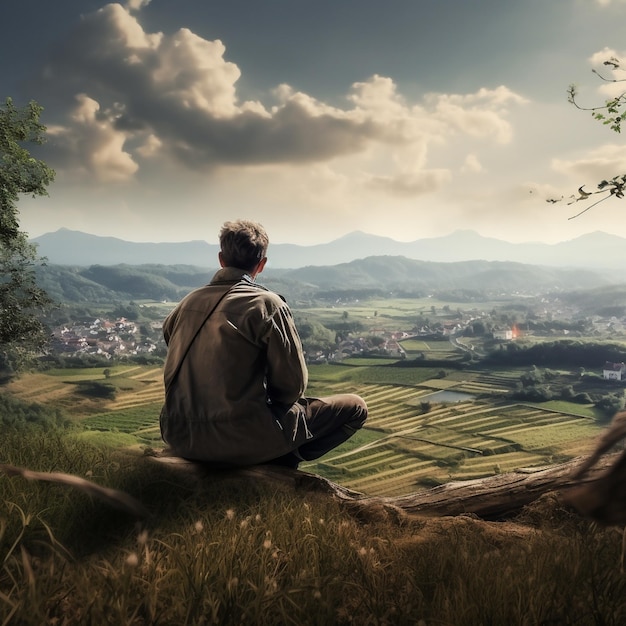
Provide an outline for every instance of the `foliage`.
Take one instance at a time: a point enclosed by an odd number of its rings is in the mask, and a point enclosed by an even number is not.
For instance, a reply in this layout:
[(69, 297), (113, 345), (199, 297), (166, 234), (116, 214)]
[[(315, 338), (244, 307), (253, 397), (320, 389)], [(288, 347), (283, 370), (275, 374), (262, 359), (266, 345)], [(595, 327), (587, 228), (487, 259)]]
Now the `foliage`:
[(46, 428), (50, 428), (64, 425), (68, 423), (68, 419), (63, 412), (58, 409), (41, 404), (32, 402), (26, 402), (10, 396), (4, 393), (0, 393), (0, 428), (5, 434), (7, 428), (21, 430), (29, 426), (38, 425)]
[(151, 264), (132, 266), (122, 264), (114, 266), (95, 265), (87, 267), (53, 265), (37, 268), (37, 278), (41, 285), (58, 300), (77, 303), (103, 303), (136, 299), (144, 299), (176, 301), (193, 289), (205, 284), (208, 278), (206, 270), (195, 269), (188, 266), (171, 266)]
[(33, 158), (24, 144), (43, 144), (45, 128), (39, 121), (42, 108), (34, 102), (20, 109), (8, 97), (0, 112), (0, 368), (7, 371), (20, 369), (29, 353), (40, 350), (46, 343), (47, 333), (37, 314), (50, 306), (51, 301), (46, 292), (36, 284), (35, 270), (39, 262), (35, 246), (28, 242), (27, 234), (19, 230), (17, 203), (21, 193), (36, 196), (47, 195), (47, 186), (54, 180), (54, 173), (43, 161)]
[(296, 315), (295, 320), (305, 352), (310, 353), (314, 353), (318, 351), (327, 352), (335, 345), (335, 333), (324, 326), (320, 322)]
[(512, 399), (534, 402), (545, 402), (550, 400), (553, 398), (553, 394), (549, 386), (535, 384), (530, 386), (526, 386), (518, 390), (514, 391), (511, 395)]
[(177, 300), (187, 293), (188, 289), (176, 285), (162, 275), (160, 271), (152, 266), (130, 266), (126, 265), (110, 266), (94, 265), (79, 273), (85, 278), (103, 286), (134, 298), (147, 298)]
[(625, 405), (625, 400), (623, 394), (620, 395), (616, 394), (607, 394), (600, 399), (596, 404), (597, 407), (605, 413), (608, 417), (612, 417), (616, 413), (622, 410)]
[(485, 363), (498, 363), (516, 366), (538, 364), (545, 366), (564, 367), (585, 367), (598, 370), (606, 361), (619, 363), (626, 360), (626, 348), (623, 344), (570, 340), (559, 340), (539, 343), (524, 347), (517, 343), (509, 343), (504, 350), (497, 349), (491, 352), (486, 359)]
[[(567, 89), (568, 101), (577, 108), (584, 111), (590, 111), (594, 119), (609, 127), (613, 132), (620, 133), (622, 121), (626, 120), (626, 91), (605, 101), (603, 105), (588, 107), (581, 106), (578, 101), (578, 91), (576, 86), (572, 84)], [(577, 195), (570, 196), (568, 204), (573, 204), (580, 201), (587, 202), (591, 196), (599, 194), (603, 196), (569, 219), (577, 217), (602, 202), (610, 198), (623, 198), (626, 190), (626, 174), (621, 174), (609, 179), (604, 179), (597, 184), (597, 190), (589, 192), (584, 189), (584, 185), (579, 187)], [(620, 69), (621, 62), (616, 57), (612, 57), (604, 62), (604, 65), (609, 67), (614, 71)], [(607, 78), (596, 70), (592, 69), (593, 73), (603, 81), (609, 83), (620, 83), (626, 81), (626, 79)], [(549, 199), (548, 202), (556, 202), (559, 200)]]
[[(568, 89), (568, 101), (579, 109), (591, 112), (594, 119), (601, 121), (603, 125), (608, 125), (613, 132), (621, 133), (621, 122), (626, 119), (626, 91), (615, 97), (605, 101), (603, 105), (591, 107), (584, 107), (580, 106), (577, 100), (577, 89), (575, 85), (570, 85)], [(614, 71), (620, 69), (621, 61), (615, 57), (611, 57), (602, 63), (606, 66), (609, 67)], [(607, 78), (596, 70), (592, 68), (592, 72), (598, 76), (603, 82), (612, 83), (624, 82), (626, 79)]]

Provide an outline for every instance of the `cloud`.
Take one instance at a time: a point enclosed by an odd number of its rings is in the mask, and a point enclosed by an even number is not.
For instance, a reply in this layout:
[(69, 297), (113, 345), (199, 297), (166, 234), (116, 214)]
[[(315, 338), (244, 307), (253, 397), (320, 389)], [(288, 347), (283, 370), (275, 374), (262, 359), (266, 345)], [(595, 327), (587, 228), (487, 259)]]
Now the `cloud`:
[(492, 136), (498, 143), (508, 143), (512, 137), (512, 128), (505, 117), (509, 104), (520, 105), (528, 103), (526, 99), (503, 86), (499, 86), (495, 91), (483, 88), (474, 94), (460, 95), (437, 95), (430, 98), (433, 103), (436, 118), (444, 122), (446, 126), (474, 137)]
[(369, 179), (368, 183), (372, 188), (398, 196), (415, 196), (433, 192), (439, 189), (446, 183), (450, 181), (451, 177), (449, 170), (441, 169), (439, 170), (424, 170), (411, 173), (407, 172), (392, 176), (373, 176)]
[(76, 97), (76, 105), (70, 115), (72, 128), (53, 126), (48, 128), (49, 150), (57, 167), (66, 172), (72, 172), (76, 175), (84, 175), (102, 182), (117, 182), (127, 180), (138, 170), (138, 165), (129, 153), (123, 150), (128, 136), (115, 128), (115, 115), (112, 111), (101, 112), (99, 103), (83, 94)]
[(135, 12), (140, 10), (144, 7), (150, 4), (151, 0), (127, 0), (126, 7), (129, 12)]
[(602, 179), (609, 179), (615, 176), (623, 174), (626, 170), (626, 147), (622, 145), (606, 144), (591, 151), (583, 158), (572, 160), (554, 159), (551, 164), (552, 169), (569, 177), (575, 183), (576, 188), (581, 185), (588, 185), (594, 188)]
[(483, 171), (483, 167), (478, 158), (474, 153), (467, 155), (461, 168), (461, 172), (466, 173), (477, 173)]
[[(625, 90), (626, 72), (626, 66), (621, 62), (626, 61), (626, 52), (606, 47), (596, 52), (589, 58), (589, 62), (597, 76), (595, 77), (598, 81), (597, 86), (597, 91), (601, 94), (604, 99), (616, 98), (623, 94)], [(601, 106), (604, 102), (597, 102), (592, 106)]]
[(507, 117), (510, 107), (523, 104), (526, 100), (503, 86), (470, 94), (430, 94), (420, 103), (407, 102), (391, 78), (377, 75), (351, 85), (343, 107), (330, 105), (284, 84), (273, 90), (271, 102), (241, 101), (236, 87), (241, 74), (237, 65), (225, 59), (226, 48), (220, 40), (209, 41), (184, 28), (170, 34), (146, 32), (131, 11), (137, 11), (148, 2), (132, 0), (125, 5), (110, 4), (84, 17), (51, 58), (42, 75), (43, 85), (65, 105), (67, 115), (54, 127), (54, 155), (62, 167), (76, 167), (76, 171), (106, 181), (122, 181), (134, 176), (148, 158), (152, 163), (175, 164), (202, 172), (228, 167), (328, 163), (372, 152), (385, 153), (386, 168), (394, 171), (365, 171), (360, 177), (369, 185), (397, 194), (418, 194), (441, 187), (451, 178), (447, 169), (428, 167), (428, 147), (462, 135), (477, 141), (510, 142), (513, 132)]

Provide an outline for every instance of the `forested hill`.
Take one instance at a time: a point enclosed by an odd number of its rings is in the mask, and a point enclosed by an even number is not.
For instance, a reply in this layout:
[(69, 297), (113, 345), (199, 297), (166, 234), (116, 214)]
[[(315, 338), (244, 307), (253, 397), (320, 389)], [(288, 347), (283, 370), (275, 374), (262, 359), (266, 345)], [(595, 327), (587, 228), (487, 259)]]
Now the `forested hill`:
[(209, 281), (213, 272), (204, 268), (176, 265), (140, 265), (94, 266), (86, 267), (53, 265), (47, 265), (37, 269), (38, 284), (55, 300), (61, 302), (83, 303), (87, 302), (98, 303), (134, 299), (144, 299), (176, 301), (191, 289), (202, 285)]
[[(259, 282), (283, 294), (289, 299), (377, 295), (418, 295), (452, 293), (481, 296), (487, 295), (536, 294), (558, 291), (563, 292), (602, 287), (611, 285), (601, 272), (554, 268), (506, 262), (473, 261), (452, 263), (442, 263), (418, 261), (398, 256), (377, 256), (332, 266), (310, 266), (294, 270), (268, 269), (259, 277)], [(48, 265), (38, 269), (38, 283), (58, 302), (109, 302), (117, 300), (144, 299), (176, 301), (192, 289), (208, 283), (215, 270), (185, 265), (131, 265), (76, 267), (72, 266)]]

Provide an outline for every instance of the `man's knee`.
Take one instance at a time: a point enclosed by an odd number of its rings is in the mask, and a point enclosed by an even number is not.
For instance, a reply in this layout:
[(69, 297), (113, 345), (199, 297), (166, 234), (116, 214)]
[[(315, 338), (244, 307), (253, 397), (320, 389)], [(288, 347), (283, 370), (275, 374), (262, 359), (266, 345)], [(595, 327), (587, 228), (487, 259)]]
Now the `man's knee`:
[(360, 429), (366, 421), (368, 416), (368, 410), (366, 402), (359, 396), (355, 394), (346, 394), (346, 400), (351, 406), (351, 415), (348, 421), (345, 423), (356, 430)]

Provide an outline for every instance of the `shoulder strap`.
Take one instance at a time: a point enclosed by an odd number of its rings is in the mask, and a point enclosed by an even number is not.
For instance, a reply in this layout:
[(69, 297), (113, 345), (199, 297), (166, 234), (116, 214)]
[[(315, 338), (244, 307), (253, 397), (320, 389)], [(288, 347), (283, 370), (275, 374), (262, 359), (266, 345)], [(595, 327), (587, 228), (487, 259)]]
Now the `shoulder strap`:
[(191, 346), (192, 345), (201, 329), (228, 293), (239, 283), (236, 283), (232, 285), (222, 293), (216, 302), (203, 319), (201, 323), (197, 327), (187, 346), (186, 346), (166, 387), (166, 394), (179, 372), (183, 362), (188, 353)]

